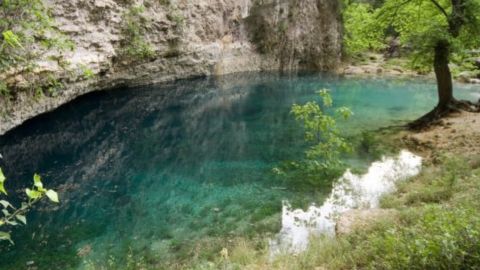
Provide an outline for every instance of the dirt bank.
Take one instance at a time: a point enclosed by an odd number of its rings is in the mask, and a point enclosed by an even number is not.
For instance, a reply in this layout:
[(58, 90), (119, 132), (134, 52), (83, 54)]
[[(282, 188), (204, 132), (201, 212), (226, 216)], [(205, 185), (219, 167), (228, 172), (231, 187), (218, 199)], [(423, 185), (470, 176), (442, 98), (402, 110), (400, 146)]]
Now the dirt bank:
[[(405, 148), (423, 157), (425, 170), (439, 170), (442, 166), (442, 157), (448, 156), (461, 158), (468, 162), (470, 167), (478, 167), (480, 164), (472, 164), (480, 162), (480, 113), (475, 113), (464, 112), (453, 114), (442, 120), (436, 125), (432, 126), (427, 129), (417, 132), (403, 130), (393, 135), (387, 140), (393, 143), (397, 147)], [(394, 218), (398, 211), (394, 209), (373, 209), (363, 210), (359, 209), (350, 211), (341, 216), (337, 223), (336, 229), (337, 235), (346, 235), (357, 229), (367, 229), (376, 221)], [(414, 177), (410, 183), (413, 187), (417, 185), (416, 181), (421, 182), (422, 177)]]
[(427, 162), (435, 162), (439, 155), (444, 154), (456, 155), (466, 157), (480, 155), (480, 114), (476, 113), (462, 112), (450, 116), (440, 121), (440, 123), (420, 132), (402, 131), (399, 135), (402, 141), (408, 149), (419, 154), (425, 158)]

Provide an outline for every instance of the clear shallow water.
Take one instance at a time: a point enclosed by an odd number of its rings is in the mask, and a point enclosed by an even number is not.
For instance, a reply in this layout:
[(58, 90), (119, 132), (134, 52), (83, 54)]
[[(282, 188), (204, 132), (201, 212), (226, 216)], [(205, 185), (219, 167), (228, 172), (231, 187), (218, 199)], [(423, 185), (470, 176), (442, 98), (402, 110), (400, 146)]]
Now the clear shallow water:
[[(0, 152), (5, 157), (0, 163), (9, 179), (7, 189), (19, 191), (30, 183), (33, 173), (38, 172), (44, 177), (46, 185), (59, 191), (62, 203), (57, 208), (45, 203), (29, 215), (29, 226), (16, 230), (13, 236), (16, 242), (14, 247), (1, 246), (0, 269), (23, 269), (28, 261), (33, 260), (38, 269), (82, 269), (82, 261), (106, 261), (110, 256), (121, 262), (129, 251), (147, 257), (151, 264), (187, 259), (198, 253), (210, 238), (220, 245), (235, 237), (252, 237), (258, 234), (274, 234), (280, 229), (281, 200), (288, 199), (301, 205), (320, 200), (329, 190), (306, 193), (289, 190), (271, 176), (271, 169), (281, 161), (298, 157), (302, 152), (302, 133), (289, 113), (291, 105), (317, 99), (316, 91), (322, 88), (331, 88), (335, 105), (351, 107), (355, 116), (341, 127), (351, 134), (412, 120), (431, 109), (436, 101), (435, 86), (432, 82), (407, 80), (342, 78), (313, 75), (294, 76), (248, 73), (217, 78), (186, 80), (151, 87), (100, 92), (85, 96), (53, 112), (36, 118), (0, 138)], [(480, 90), (474, 86), (457, 86), (456, 96), (476, 100)], [(83, 248), (84, 257), (77, 256), (77, 250)]]

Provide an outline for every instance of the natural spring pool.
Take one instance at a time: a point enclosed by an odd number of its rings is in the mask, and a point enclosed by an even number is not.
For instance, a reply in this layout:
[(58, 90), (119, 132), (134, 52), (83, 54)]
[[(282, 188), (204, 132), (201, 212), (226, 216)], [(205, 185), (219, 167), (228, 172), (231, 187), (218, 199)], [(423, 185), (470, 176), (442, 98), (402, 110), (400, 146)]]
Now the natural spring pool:
[[(36, 269), (86, 269), (92, 265), (122, 265), (128, 256), (143, 257), (149, 264), (167, 268), (196, 256), (209, 256), (207, 251), (216, 250), (237, 237), (272, 236), (279, 231), (282, 200), (288, 199), (296, 205), (305, 206), (312, 202), (321, 202), (330, 190), (302, 191), (287, 188), (272, 176), (272, 168), (282, 161), (302, 157), (303, 132), (289, 113), (292, 104), (318, 100), (316, 91), (323, 88), (331, 89), (335, 106), (348, 106), (355, 114), (351, 120), (341, 124), (342, 129), (351, 136), (390, 125), (401, 124), (418, 117), (432, 108), (436, 101), (435, 84), (431, 81), (416, 79), (352, 78), (324, 75), (302, 75), (294, 76), (265, 73), (245, 73), (213, 78), (199, 78), (137, 88), (90, 93), (50, 113), (34, 118), (0, 138), (1, 165), (8, 179), (6, 185), (13, 199), (30, 185), (33, 173), (43, 175), (45, 185), (60, 192), (61, 205), (43, 203), (28, 215), (28, 226), (16, 228), (13, 234), (15, 245), (1, 244), (0, 269), (27, 269), (32, 262)], [(480, 88), (467, 85), (456, 85), (456, 96), (478, 101)]]

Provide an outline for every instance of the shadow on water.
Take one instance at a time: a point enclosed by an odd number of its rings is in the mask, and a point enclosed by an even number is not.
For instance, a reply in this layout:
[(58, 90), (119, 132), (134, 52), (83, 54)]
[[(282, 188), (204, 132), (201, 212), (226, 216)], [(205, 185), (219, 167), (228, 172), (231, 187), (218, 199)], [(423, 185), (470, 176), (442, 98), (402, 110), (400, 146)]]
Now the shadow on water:
[(0, 151), (4, 158), (0, 164), (8, 178), (7, 189), (17, 191), (13, 198), (18, 201), (21, 197), (21, 190), (29, 184), (33, 173), (38, 172), (44, 177), (46, 186), (57, 190), (61, 197), (61, 205), (42, 204), (28, 216), (29, 225), (18, 229), (13, 234), (16, 246), (8, 246), (2, 242), (0, 269), (21, 269), (29, 261), (33, 260), (38, 269), (56, 269), (75, 268), (84, 260), (106, 260), (109, 255), (121, 257), (128, 249), (155, 254), (155, 260), (182, 259), (188, 257), (196, 241), (210, 237), (224, 238), (274, 233), (279, 229), (281, 205), (283, 199), (298, 201), (301, 205), (320, 200), (329, 190), (318, 191), (307, 194), (281, 188), (282, 184), (272, 180), (271, 169), (281, 161), (302, 156), (303, 135), (289, 113), (292, 104), (317, 99), (315, 92), (322, 88), (332, 89), (335, 103), (340, 106), (349, 106), (356, 113), (351, 122), (342, 125), (343, 129), (351, 133), (377, 128), (399, 120), (413, 119), (434, 104), (434, 85), (428, 82), (363, 79), (346, 79), (323, 75), (282, 76), (273, 74), (246, 73), (215, 78), (201, 78), (132, 89), (121, 89), (93, 93), (79, 98), (50, 113), (35, 118), (0, 138)]

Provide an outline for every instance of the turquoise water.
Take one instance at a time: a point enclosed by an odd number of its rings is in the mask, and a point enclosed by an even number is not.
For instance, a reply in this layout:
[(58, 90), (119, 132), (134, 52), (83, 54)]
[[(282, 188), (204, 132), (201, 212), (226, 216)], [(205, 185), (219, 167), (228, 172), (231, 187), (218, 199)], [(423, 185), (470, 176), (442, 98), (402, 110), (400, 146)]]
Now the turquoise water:
[[(291, 105), (317, 99), (316, 91), (322, 88), (331, 88), (335, 106), (348, 106), (356, 113), (349, 122), (341, 125), (349, 135), (386, 126), (401, 124), (420, 116), (433, 107), (436, 101), (435, 86), (432, 82), (419, 80), (341, 78), (323, 75), (282, 76), (271, 74), (247, 73), (216, 78), (202, 78), (133, 89), (120, 89), (89, 94), (52, 112), (31, 120), (0, 138), (0, 152), (4, 157), (0, 164), (8, 178), (7, 188), (18, 193), (12, 197), (17, 199), (23, 188), (30, 184), (32, 174), (38, 171), (44, 178), (45, 185), (58, 191), (61, 199), (61, 205), (42, 204), (28, 215), (29, 226), (16, 229), (13, 235), (16, 246), (0, 245), (0, 269), (26, 269), (27, 262), (32, 261), (37, 269), (82, 269), (91, 264), (122, 263), (129, 254), (145, 258), (149, 265), (168, 268), (177, 263), (202, 255), (202, 250), (218, 250), (234, 238), (272, 235), (280, 229), (281, 200), (288, 199), (301, 205), (321, 200), (329, 190), (305, 191), (292, 190), (274, 178), (270, 170), (280, 162), (300, 156), (302, 152), (302, 133), (289, 113)], [(456, 96), (476, 101), (480, 95), (480, 88), (458, 84)]]

